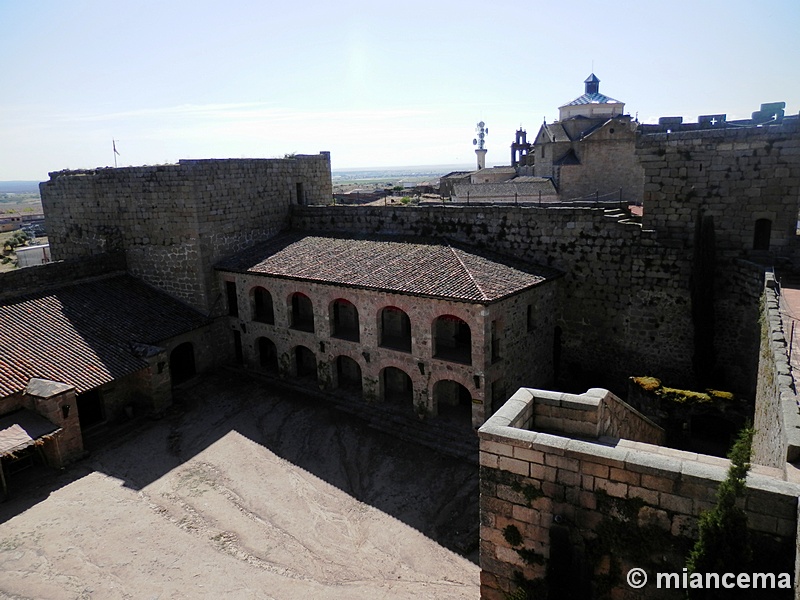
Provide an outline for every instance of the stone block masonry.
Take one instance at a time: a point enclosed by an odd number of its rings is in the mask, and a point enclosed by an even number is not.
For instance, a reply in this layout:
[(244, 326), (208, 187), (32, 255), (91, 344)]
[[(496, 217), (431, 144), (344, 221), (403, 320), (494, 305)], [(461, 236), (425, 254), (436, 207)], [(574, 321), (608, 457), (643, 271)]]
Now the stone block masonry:
[[(481, 494), (481, 599), (502, 600), (521, 587), (546, 584), (553, 598), (625, 598), (631, 591), (625, 584), (625, 574), (633, 567), (643, 568), (653, 577), (656, 572), (681, 572), (696, 535), (698, 516), (714, 504), (717, 485), (726, 477), (728, 460), (656, 446), (662, 434), (656, 426), (602, 389), (578, 396), (521, 388), (480, 430)], [(748, 490), (744, 505), (756, 550), (756, 571), (794, 574), (799, 485), (761, 474), (755, 466), (748, 478)], [(647, 598), (683, 598), (681, 590), (659, 591), (648, 585)], [(550, 433), (537, 431), (544, 422)]]
[(647, 134), (641, 136), (637, 143), (637, 155), (645, 174), (643, 227), (657, 231), (660, 240), (678, 240), (691, 243), (693, 232), (692, 225), (700, 209), (714, 218), (717, 248), (737, 251), (754, 249), (756, 221), (763, 220), (770, 222), (761, 248), (788, 255), (796, 235), (797, 203), (800, 192), (800, 121), (795, 119), (760, 127), (729, 128), (687, 132)]
[(40, 187), (53, 259), (57, 260), (84, 257), (114, 250), (124, 252), (130, 273), (207, 313), (212, 313), (220, 305), (216, 278), (212, 277), (213, 263), (260, 240), (267, 239), (289, 225), (289, 205), (328, 203), (332, 194), (329, 153), (323, 152), (318, 155), (300, 155), (283, 159), (183, 160), (174, 165), (54, 172)]
[(754, 425), (756, 431), (753, 444), (754, 451), (753, 460), (759, 464), (778, 469), (786, 478), (787, 462), (800, 461), (800, 413), (797, 395), (787, 352), (788, 341), (781, 316), (781, 297), (773, 274), (768, 272), (761, 305), (761, 340), (758, 384)]
[[(317, 206), (293, 208), (292, 227), (302, 230), (443, 237), (560, 269), (567, 274), (559, 282), (555, 321), (558, 348), (554, 348), (555, 369), (572, 384), (600, 385), (623, 391), (631, 374), (656, 374), (678, 386), (692, 387), (693, 330), (690, 307), (691, 248), (658, 243), (656, 232), (644, 231), (640, 226), (609, 218), (602, 208), (513, 206), (409, 207), (370, 207)], [(757, 317), (741, 319), (742, 307), (754, 305), (761, 273), (743, 268), (732, 269), (718, 295), (718, 306), (736, 316), (730, 319), (721, 311), (719, 323), (735, 322), (739, 325), (718, 339), (718, 353), (721, 372), (735, 390), (752, 397), (755, 387), (755, 370), (738, 359), (751, 344), (757, 353)], [(753, 278), (755, 286), (742, 284)]]

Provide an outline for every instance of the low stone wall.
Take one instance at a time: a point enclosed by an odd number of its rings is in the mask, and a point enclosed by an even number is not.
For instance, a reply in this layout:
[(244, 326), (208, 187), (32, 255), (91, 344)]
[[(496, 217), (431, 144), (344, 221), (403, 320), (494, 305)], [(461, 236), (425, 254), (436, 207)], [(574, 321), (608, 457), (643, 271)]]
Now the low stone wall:
[[(643, 442), (612, 438), (587, 439), (598, 424), (582, 428), (581, 437), (532, 431), (523, 426), (536, 421), (536, 404), (555, 406), (553, 393), (521, 389), (480, 430), (481, 496), (481, 599), (503, 600), (520, 588), (531, 590), (546, 586), (554, 598), (628, 598), (634, 591), (625, 584), (625, 574), (633, 567), (644, 568), (653, 582), (657, 572), (681, 572), (697, 532), (698, 516), (713, 506), (718, 485), (726, 476), (729, 460), (675, 450)], [(755, 572), (794, 573), (799, 486), (761, 473), (755, 467), (749, 476), (745, 507), (756, 550)], [(581, 419), (589, 399), (601, 397), (598, 390), (575, 398), (561, 397), (562, 412), (562, 427), (572, 430)], [(620, 433), (637, 436), (637, 430), (647, 436), (657, 430), (650, 427), (623, 427), (628, 409), (619, 403), (608, 416)], [(682, 590), (658, 590), (651, 584), (645, 589), (648, 598), (684, 598)]]
[(125, 271), (126, 267), (125, 256), (121, 253), (110, 253), (84, 257), (79, 259), (59, 261), (7, 272), (0, 274), (0, 300), (25, 294), (35, 293), (42, 290), (66, 285), (77, 280)]
[(759, 363), (759, 372), (754, 423), (756, 431), (753, 444), (753, 461), (759, 464), (779, 469), (786, 473), (787, 461), (792, 462), (800, 460), (800, 414), (797, 395), (787, 352), (788, 343), (781, 316), (780, 295), (773, 273), (765, 275), (765, 286), (761, 309), (761, 341)]

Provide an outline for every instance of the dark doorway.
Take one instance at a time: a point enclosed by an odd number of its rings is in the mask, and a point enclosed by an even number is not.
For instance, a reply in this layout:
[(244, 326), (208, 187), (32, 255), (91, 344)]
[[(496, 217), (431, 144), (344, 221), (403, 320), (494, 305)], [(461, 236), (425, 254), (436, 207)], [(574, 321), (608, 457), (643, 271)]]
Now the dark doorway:
[(767, 251), (770, 249), (771, 227), (771, 220), (767, 219), (759, 219), (755, 221), (753, 250)]
[(338, 387), (345, 390), (361, 393), (362, 389), (362, 376), (361, 369), (357, 362), (350, 357), (342, 355), (336, 358), (336, 363)]
[(228, 315), (233, 316), (238, 316), (239, 313), (238, 308), (238, 302), (237, 291), (235, 282), (226, 281), (226, 292), (228, 308)]
[(407, 314), (401, 309), (394, 307), (385, 307), (380, 314), (380, 340), (379, 345), (385, 347), (406, 352), (411, 352), (411, 335), (410, 320)]
[(358, 311), (355, 305), (348, 301), (343, 299), (336, 299), (332, 305), (332, 336), (341, 339), (358, 342), (360, 338), (359, 333), (359, 318)]
[(256, 342), (259, 361), (259, 366), (264, 370), (268, 372), (278, 372), (278, 363), (277, 350), (275, 345), (270, 339), (263, 337), (259, 337)]
[(295, 350), (296, 372), (296, 376), (301, 379), (308, 379), (317, 382), (317, 363), (315, 355), (310, 349), (303, 346), (297, 346)]
[(291, 328), (303, 331), (314, 332), (314, 323), (313, 306), (309, 297), (304, 294), (298, 292), (291, 295)]
[(80, 429), (85, 430), (97, 425), (102, 424), (106, 419), (105, 412), (99, 388), (94, 389), (77, 395), (76, 398), (79, 416)]
[(195, 357), (192, 342), (184, 342), (176, 347), (170, 354), (170, 372), (172, 385), (178, 385), (187, 381), (196, 375)]
[(433, 396), (436, 403), (439, 416), (448, 420), (460, 422), (471, 425), (472, 421), (472, 397), (469, 391), (466, 387), (455, 381), (449, 380), (440, 380), (433, 386)]
[(274, 312), (272, 296), (265, 288), (258, 286), (253, 289), (253, 320), (268, 324), (274, 324)]
[(467, 364), (471, 364), (471, 330), (467, 323), (458, 317), (450, 315), (443, 315), (434, 320), (433, 328), (434, 358)]
[(381, 372), (381, 379), (382, 397), (385, 402), (397, 405), (413, 410), (413, 384), (409, 375), (400, 369), (393, 367), (386, 367)]

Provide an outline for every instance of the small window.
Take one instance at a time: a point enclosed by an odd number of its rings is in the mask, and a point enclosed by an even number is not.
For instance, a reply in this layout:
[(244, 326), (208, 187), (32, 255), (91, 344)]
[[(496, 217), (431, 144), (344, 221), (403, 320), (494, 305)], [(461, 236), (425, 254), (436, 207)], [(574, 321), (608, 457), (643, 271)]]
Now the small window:
[(491, 323), (491, 362), (495, 363), (501, 360), (501, 344), (500, 337), (501, 325), (498, 321), (494, 320)]
[(231, 281), (226, 281), (226, 289), (228, 308), (228, 315), (233, 316), (238, 316), (239, 313), (238, 308), (238, 300), (237, 296), (236, 283)]

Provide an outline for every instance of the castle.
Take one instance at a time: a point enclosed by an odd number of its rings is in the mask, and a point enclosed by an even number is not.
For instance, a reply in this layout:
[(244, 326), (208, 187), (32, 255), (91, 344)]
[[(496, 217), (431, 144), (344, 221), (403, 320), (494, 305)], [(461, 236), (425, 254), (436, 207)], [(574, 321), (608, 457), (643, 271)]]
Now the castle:
[[(531, 145), (520, 131), (511, 147), (514, 174), (548, 190), (551, 202), (510, 202), (508, 193), (497, 202), (406, 207), (331, 206), (330, 156), (326, 153), (271, 160), (185, 160), (176, 165), (55, 172), (40, 187), (54, 263), (0, 275), (0, 330), (7, 351), (0, 360), (0, 413), (11, 427), (23, 419), (36, 420), (48, 460), (61, 465), (81, 455), (84, 435), (105, 424), (168, 406), (172, 386), (216, 365), (230, 363), (323, 390), (345, 392), (422, 419), (444, 413), (480, 431), (482, 597), (494, 600), (547, 576), (556, 588), (564, 582), (557, 565), (577, 565), (576, 594), (601, 575), (609, 590), (624, 589), (607, 557), (619, 549), (596, 546), (596, 527), (614, 525), (625, 506), (636, 510), (622, 525), (690, 540), (724, 473), (726, 460), (665, 447), (663, 427), (622, 400), (632, 375), (653, 375), (679, 388), (721, 388), (750, 399), (757, 429), (752, 499), (747, 504), (752, 529), (792, 572), (800, 486), (792, 462), (798, 459), (800, 420), (780, 306), (780, 273), (798, 262), (797, 222), (800, 193), (800, 119), (767, 104), (749, 120), (728, 122), (723, 114), (703, 117), (694, 125), (670, 116), (656, 125), (640, 125), (623, 113), (623, 105), (599, 93), (599, 80), (591, 76), (584, 95), (562, 107), (558, 122), (543, 125)], [(17, 455), (36, 438), (0, 445), (0, 454)], [(641, 221), (624, 209), (630, 203), (643, 205)], [(564, 201), (594, 194), (590, 205)], [(665, 560), (674, 567), (679, 553), (664, 551)], [(41, 339), (35, 353), (20, 340)], [(477, 180), (455, 185), (504, 185)], [(521, 537), (503, 535), (513, 526)]]

